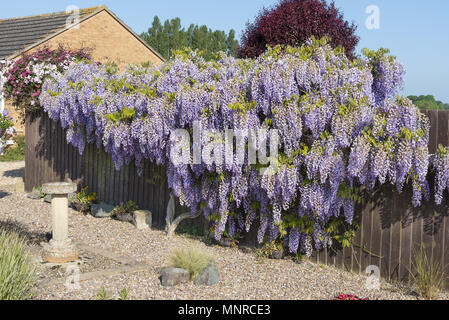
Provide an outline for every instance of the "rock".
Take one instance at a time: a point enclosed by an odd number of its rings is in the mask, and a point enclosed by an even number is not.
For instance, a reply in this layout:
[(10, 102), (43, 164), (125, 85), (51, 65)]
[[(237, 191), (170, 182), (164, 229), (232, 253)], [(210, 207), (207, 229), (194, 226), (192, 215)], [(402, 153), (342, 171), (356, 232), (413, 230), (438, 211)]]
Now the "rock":
[(39, 190), (35, 189), (31, 192), (32, 193), (27, 194), (27, 198), (35, 200), (40, 200), (41, 198), (41, 192)]
[(110, 217), (114, 218), (113, 219), (123, 222), (128, 222), (133, 223), (134, 219), (134, 215), (133, 213), (125, 212), (118, 212), (120, 213), (116, 213)]
[(43, 200), (45, 201), (43, 202), (50, 203), (52, 202), (52, 196), (50, 195), (46, 195)]
[(235, 239), (229, 238), (222, 238), (219, 242), (218, 240), (218, 244), (223, 247), (232, 247), (234, 246), (236, 242)]
[(281, 249), (275, 250), (270, 254), (269, 258), (275, 260), (279, 260), (283, 259), (284, 255), (284, 251), (281, 247)]
[(90, 210), (90, 206), (85, 204), (83, 204), (75, 200), (71, 201), (69, 199), (70, 206), (75, 210), (80, 212), (84, 214), (87, 214)]
[(140, 230), (150, 228), (152, 227), (152, 213), (148, 211), (143, 210), (139, 210), (134, 212), (134, 216), (133, 223), (136, 227), (136, 228)]
[(215, 285), (219, 283), (219, 273), (216, 265), (214, 261), (212, 260), (208, 266), (200, 273), (194, 281), (195, 286), (196, 285), (202, 285), (211, 286)]
[(168, 287), (175, 286), (179, 284), (187, 283), (190, 279), (190, 275), (188, 271), (183, 269), (177, 268), (165, 268), (162, 270), (161, 277), (161, 282), (162, 286)]
[(113, 209), (114, 211), (114, 206), (112, 205), (107, 204), (103, 202), (99, 203), (101, 204), (92, 204), (91, 207), (91, 213), (94, 217), (99, 218), (106, 218), (111, 216)]

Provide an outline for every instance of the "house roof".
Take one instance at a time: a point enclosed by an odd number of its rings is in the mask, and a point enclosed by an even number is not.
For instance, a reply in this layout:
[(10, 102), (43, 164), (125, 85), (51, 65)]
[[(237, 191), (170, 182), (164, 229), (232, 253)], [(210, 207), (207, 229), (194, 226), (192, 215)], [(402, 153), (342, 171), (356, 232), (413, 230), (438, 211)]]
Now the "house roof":
[[(13, 59), (23, 53), (45, 42), (76, 25), (67, 26), (67, 21), (73, 13), (60, 12), (55, 13), (25, 17), (6, 19), (0, 19), (0, 59)], [(105, 10), (150, 50), (163, 61), (165, 61), (162, 56), (143, 40), (116, 16), (105, 5), (101, 6), (83, 9), (79, 10), (79, 20), (78, 24)]]

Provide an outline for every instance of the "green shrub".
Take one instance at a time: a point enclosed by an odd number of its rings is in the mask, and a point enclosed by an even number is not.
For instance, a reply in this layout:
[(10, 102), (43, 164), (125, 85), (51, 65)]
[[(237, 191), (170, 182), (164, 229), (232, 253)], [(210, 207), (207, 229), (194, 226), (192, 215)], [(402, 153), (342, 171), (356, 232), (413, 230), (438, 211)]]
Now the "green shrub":
[(123, 203), (113, 209), (111, 216), (118, 216), (122, 214), (131, 213), (132, 213), (135, 211), (139, 210), (139, 209), (138, 205), (134, 202), (130, 200), (129, 202)]
[(33, 296), (33, 292), (35, 283), (35, 268), (29, 255), (25, 250), (25, 242), (17, 234), (0, 231), (0, 300), (24, 300), (29, 299)]
[(415, 250), (412, 263), (413, 271), (415, 272), (410, 272), (412, 277), (413, 282), (417, 289), (420, 296), (426, 299), (435, 299), (444, 282), (444, 274), (443, 269), (441, 263), (437, 261), (433, 262), (429, 259), (424, 246), (419, 249)]
[(170, 259), (171, 261), (171, 266), (176, 268), (180, 268), (184, 269), (188, 271), (191, 279), (196, 278), (209, 264), (212, 259), (212, 257), (198, 248), (190, 247), (176, 250), (172, 255)]

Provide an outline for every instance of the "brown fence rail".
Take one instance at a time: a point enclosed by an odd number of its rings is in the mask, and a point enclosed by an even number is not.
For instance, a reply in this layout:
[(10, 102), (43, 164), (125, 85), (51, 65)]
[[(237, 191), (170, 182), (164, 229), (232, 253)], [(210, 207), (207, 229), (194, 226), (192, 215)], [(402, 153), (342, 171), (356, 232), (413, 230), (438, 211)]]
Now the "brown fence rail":
[[(407, 190), (401, 194), (395, 193), (393, 186), (385, 186), (373, 194), (367, 196), (365, 204), (356, 209), (356, 220), (360, 226), (352, 247), (343, 249), (334, 247), (315, 254), (313, 259), (318, 262), (362, 273), (371, 265), (379, 267), (382, 277), (391, 280), (407, 280), (412, 263), (414, 250), (423, 244), (433, 261), (440, 261), (449, 273), (449, 201), (438, 207), (430, 203), (416, 209), (411, 207), (411, 192)], [(77, 183), (79, 187), (88, 186), (93, 191), (97, 193), (98, 199), (113, 204), (134, 200), (140, 207), (152, 211), (156, 227), (164, 227), (166, 208), (170, 197), (164, 169), (146, 162), (143, 176), (138, 176), (133, 164), (125, 166), (120, 171), (116, 171), (110, 156), (93, 145), (88, 145), (82, 157), (75, 148), (66, 143), (65, 133), (59, 124), (52, 122), (44, 113), (26, 117), (26, 155), (25, 184), (27, 192), (48, 182), (70, 180)], [(431, 129), (429, 147), (431, 153), (436, 152), (438, 144), (449, 146), (449, 111), (425, 111), (431, 122)], [(201, 229), (207, 225), (203, 219), (189, 224)], [(255, 245), (254, 229), (245, 242), (249, 245)], [(181, 213), (182, 209), (177, 207), (177, 214)]]

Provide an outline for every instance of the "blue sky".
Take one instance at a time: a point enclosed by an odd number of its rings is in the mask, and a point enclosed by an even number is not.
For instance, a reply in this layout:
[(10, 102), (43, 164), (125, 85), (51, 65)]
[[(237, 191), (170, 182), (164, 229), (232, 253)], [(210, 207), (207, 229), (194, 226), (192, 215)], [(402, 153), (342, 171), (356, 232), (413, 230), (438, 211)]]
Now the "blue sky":
[[(337, 7), (341, 8), (346, 19), (355, 22), (358, 26), (357, 32), (361, 39), (359, 49), (366, 47), (373, 49), (384, 47), (391, 49), (392, 53), (404, 64), (407, 71), (404, 94), (432, 94), (438, 99), (449, 104), (449, 21), (447, 17), (449, 10), (449, 0), (432, 0), (426, 1), (408, 0), (335, 0)], [(167, 0), (161, 1), (149, 0), (104, 0), (100, 1), (78, 0), (63, 1), (59, 0), (24, 0), (3, 2), (0, 12), (0, 18), (6, 18), (61, 11), (71, 4), (82, 8), (105, 4), (138, 33), (146, 31), (156, 14), (163, 20), (179, 16), (184, 26), (191, 24), (205, 24), (211, 28), (224, 30), (235, 29), (238, 35), (244, 30), (246, 22), (253, 19), (262, 7), (276, 4), (279, 0)], [(377, 5), (380, 10), (380, 30), (368, 30), (364, 24), (368, 16), (365, 12), (368, 5)]]

